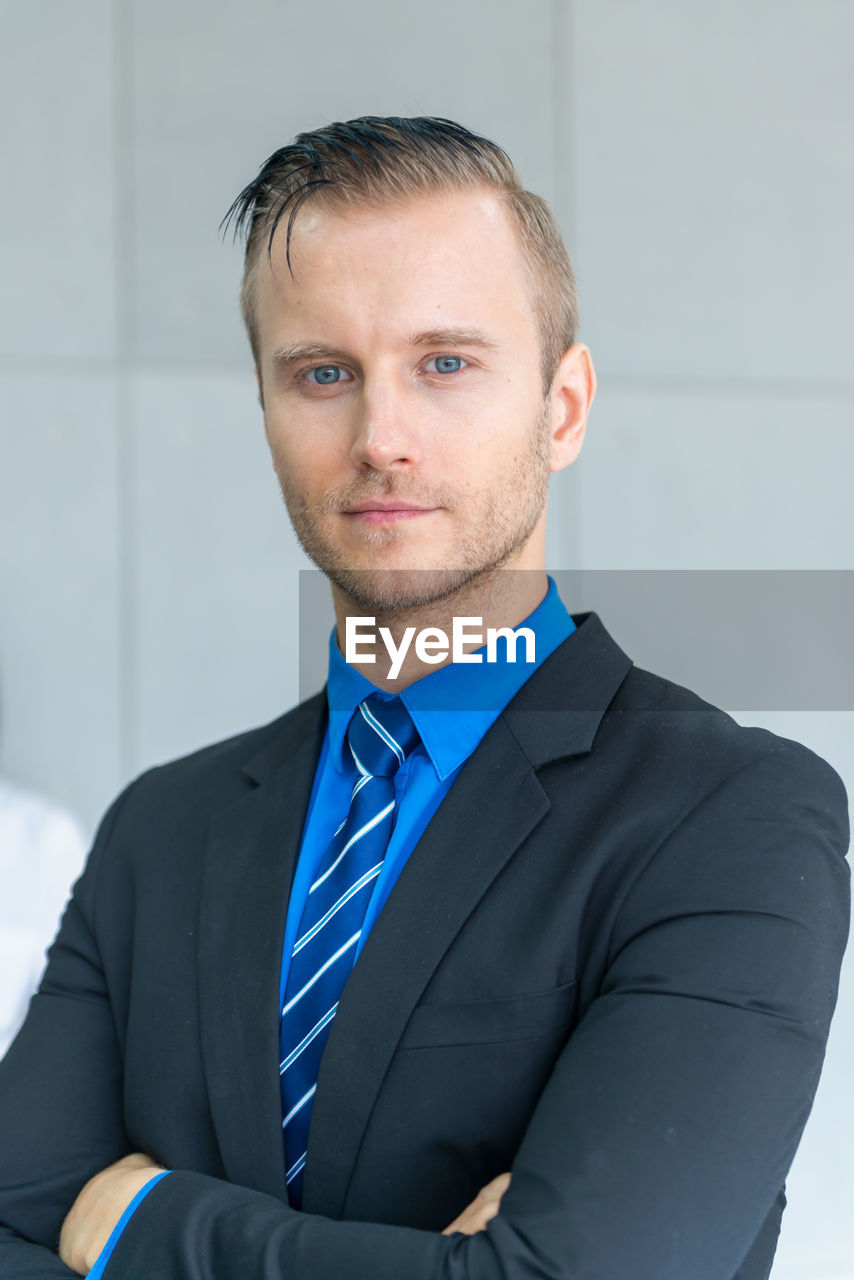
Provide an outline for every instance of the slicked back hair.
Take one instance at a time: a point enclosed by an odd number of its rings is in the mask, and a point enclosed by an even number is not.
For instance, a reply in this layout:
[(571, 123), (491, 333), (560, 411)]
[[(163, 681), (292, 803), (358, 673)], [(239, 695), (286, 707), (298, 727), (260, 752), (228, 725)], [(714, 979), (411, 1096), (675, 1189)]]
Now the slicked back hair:
[(448, 119), (433, 117), (380, 117), (366, 116), (299, 134), (292, 143), (274, 152), (263, 164), (256, 178), (237, 196), (221, 224), (246, 238), (241, 307), (254, 358), (259, 364), (259, 343), (255, 299), (256, 266), (263, 252), (271, 256), (274, 237), (286, 212), (286, 262), (292, 277), (290, 246), (295, 218), (302, 203), (309, 197), (324, 208), (391, 207), (417, 195), (490, 188), (501, 199), (517, 230), (530, 281), (533, 309), (540, 334), (543, 395), (548, 394), (559, 360), (574, 341), (578, 325), (578, 306), (573, 268), (554, 215), (545, 199), (525, 189), (511, 159), (497, 144)]

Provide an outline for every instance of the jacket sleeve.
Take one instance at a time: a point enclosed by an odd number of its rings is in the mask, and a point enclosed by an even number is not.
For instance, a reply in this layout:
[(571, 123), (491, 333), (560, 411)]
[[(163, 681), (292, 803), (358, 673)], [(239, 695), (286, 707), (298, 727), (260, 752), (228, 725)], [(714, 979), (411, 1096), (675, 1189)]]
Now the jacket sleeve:
[(49, 953), (48, 968), (21, 1030), (0, 1065), (0, 1276), (5, 1280), (59, 1280), (74, 1275), (55, 1255), (62, 1222), (83, 1185), (91, 1176), (130, 1151), (123, 1124), (122, 1067), (114, 1023), (95, 939), (87, 922), (100, 860), (127, 793), (123, 793), (105, 816), (83, 873), (66, 908), (59, 933)]
[(605, 979), (561, 1055), (538, 1103), (512, 1168), (512, 1182), (497, 1216), (477, 1236), (451, 1236), (379, 1224), (340, 1222), (295, 1212), (280, 1201), (188, 1171), (176, 1171), (153, 1187), (122, 1233), (105, 1271), (106, 1280), (335, 1280), (595, 1280), (629, 1276), (639, 1280), (733, 1280), (777, 1201), (815, 1096), (850, 918), (846, 795), (836, 774), (812, 753), (783, 741), (771, 753), (741, 768), (712, 791), (635, 870), (616, 910)]

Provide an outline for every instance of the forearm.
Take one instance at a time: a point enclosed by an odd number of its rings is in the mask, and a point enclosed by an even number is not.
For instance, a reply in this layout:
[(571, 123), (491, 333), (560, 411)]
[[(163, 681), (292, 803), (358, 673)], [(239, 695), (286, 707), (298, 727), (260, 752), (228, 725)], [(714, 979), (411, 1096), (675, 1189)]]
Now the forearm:
[(483, 1255), (492, 1252), (488, 1244), (475, 1245), (487, 1236), (489, 1229), (474, 1236), (450, 1236), (392, 1225), (337, 1221), (296, 1211), (274, 1198), (198, 1174), (178, 1171), (163, 1179), (142, 1202), (119, 1240), (105, 1272), (105, 1280), (152, 1280), (211, 1280), (290, 1280), (310, 1276), (317, 1280), (451, 1280), (499, 1278), (498, 1268), (469, 1270), (468, 1259), (472, 1246)]

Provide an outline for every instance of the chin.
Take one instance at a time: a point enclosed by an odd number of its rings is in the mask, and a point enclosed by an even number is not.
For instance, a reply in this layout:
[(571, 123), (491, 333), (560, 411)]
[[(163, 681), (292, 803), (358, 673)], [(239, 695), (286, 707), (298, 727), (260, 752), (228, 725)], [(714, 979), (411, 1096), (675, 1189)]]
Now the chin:
[(320, 566), (330, 581), (366, 615), (370, 615), (424, 608), (447, 600), (494, 569), (492, 564), (482, 566), (452, 569), (445, 567), (404, 568), (386, 567), (373, 569)]
[(445, 569), (384, 568), (373, 569), (323, 569), (328, 578), (365, 613), (374, 614), (422, 607), (445, 599), (459, 588), (460, 578), (467, 579), (467, 574), (456, 574)]

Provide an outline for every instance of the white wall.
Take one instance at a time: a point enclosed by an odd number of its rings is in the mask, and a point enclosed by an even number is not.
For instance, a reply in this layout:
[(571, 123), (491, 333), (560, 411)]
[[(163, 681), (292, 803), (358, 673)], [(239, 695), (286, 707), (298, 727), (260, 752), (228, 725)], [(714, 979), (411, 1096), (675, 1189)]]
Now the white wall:
[[(554, 482), (550, 555), (555, 569), (854, 569), (854, 522), (849, 494), (854, 450), (850, 307), (854, 284), (850, 142), (854, 8), (844, 0), (722, 0), (710, 7), (670, 0), (435, 0), (428, 8), (409, 0), (326, 0), (322, 10), (282, 0), (0, 0), (0, 124), (7, 148), (0, 230), (0, 656), (4, 771), (71, 804), (91, 826), (119, 785), (146, 765), (275, 715), (296, 697), (296, 655), (286, 636), (297, 568), (306, 564), (288, 528), (267, 459), (237, 302), (240, 250), (217, 240), (217, 222), (268, 153), (300, 130), (359, 114), (445, 114), (497, 139), (516, 160), (528, 185), (555, 203), (578, 271), (586, 338), (602, 384), (582, 461)], [(854, 1057), (854, 980), (848, 965), (820, 1096), (793, 1171), (774, 1280), (850, 1280), (854, 1275), (854, 1164), (838, 1133), (853, 1117), (845, 1089)], [(812, 744), (836, 764), (854, 792), (852, 712), (740, 713)]]

